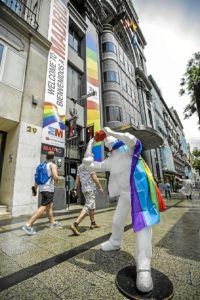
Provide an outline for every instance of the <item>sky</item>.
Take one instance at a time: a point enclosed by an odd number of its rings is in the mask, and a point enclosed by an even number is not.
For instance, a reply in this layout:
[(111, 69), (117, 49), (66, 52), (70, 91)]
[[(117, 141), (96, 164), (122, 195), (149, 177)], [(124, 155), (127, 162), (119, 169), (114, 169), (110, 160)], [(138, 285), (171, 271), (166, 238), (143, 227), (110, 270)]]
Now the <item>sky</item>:
[(134, 7), (139, 18), (139, 25), (147, 42), (144, 52), (147, 62), (146, 61), (148, 75), (152, 75), (160, 89), (164, 99), (169, 108), (173, 106), (176, 110), (183, 125), (186, 139), (191, 145), (191, 150), (195, 147), (200, 148), (200, 131), (197, 124), (198, 120), (198, 116), (192, 116), (189, 120), (184, 120), (183, 109), (189, 102), (189, 96), (179, 96), (180, 84), (180, 80), (185, 72), (187, 63), (194, 53), (200, 50), (200, 0), (170, 0), (166, 1), (162, 0), (132, 0)]

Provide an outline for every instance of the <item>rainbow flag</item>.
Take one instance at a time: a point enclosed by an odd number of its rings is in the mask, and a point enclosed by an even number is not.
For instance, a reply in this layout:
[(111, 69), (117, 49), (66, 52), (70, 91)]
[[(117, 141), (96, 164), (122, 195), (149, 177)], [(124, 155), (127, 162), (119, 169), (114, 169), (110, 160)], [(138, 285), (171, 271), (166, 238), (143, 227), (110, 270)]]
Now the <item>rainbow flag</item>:
[[(95, 36), (89, 33), (87, 33), (86, 38), (86, 60), (87, 76), (87, 80), (88, 92), (90, 88), (96, 91), (97, 95), (93, 97), (88, 98), (87, 101), (87, 125), (94, 124), (94, 132), (98, 131), (100, 128), (100, 110), (99, 101), (100, 103), (99, 94), (99, 84), (100, 86), (99, 77), (99, 73), (98, 50), (98, 41)], [(102, 147), (100, 141), (99, 143), (95, 143), (95, 144), (93, 148), (93, 152), (95, 161), (102, 161)]]
[(166, 207), (165, 203), (159, 190), (153, 178), (153, 176), (149, 168), (145, 162), (141, 157), (142, 145), (138, 139), (134, 148), (132, 163), (131, 168), (130, 180), (131, 192), (131, 204), (132, 212), (131, 210), (133, 228), (135, 232), (137, 232), (145, 227), (160, 223), (160, 216), (159, 211), (163, 211)]
[(65, 130), (65, 116), (63, 115), (64, 116), (59, 115), (58, 109), (57, 106), (50, 102), (44, 102), (44, 106), (43, 121), (43, 128), (47, 127), (49, 125), (57, 122), (58, 123), (61, 130)]

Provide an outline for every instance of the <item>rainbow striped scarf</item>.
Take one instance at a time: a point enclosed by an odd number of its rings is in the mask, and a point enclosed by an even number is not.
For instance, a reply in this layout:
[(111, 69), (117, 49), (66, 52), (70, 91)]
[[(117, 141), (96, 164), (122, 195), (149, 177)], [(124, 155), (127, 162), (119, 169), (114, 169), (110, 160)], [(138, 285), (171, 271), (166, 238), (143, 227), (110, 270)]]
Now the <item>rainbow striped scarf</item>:
[(159, 211), (163, 211), (166, 207), (164, 201), (160, 192), (154, 180), (151, 172), (145, 161), (140, 156), (142, 149), (142, 145), (140, 141), (141, 140), (137, 140), (134, 149), (132, 161), (130, 178), (131, 194), (131, 202), (132, 212), (131, 210), (133, 228), (135, 232), (137, 232), (145, 227), (160, 223), (160, 216)]

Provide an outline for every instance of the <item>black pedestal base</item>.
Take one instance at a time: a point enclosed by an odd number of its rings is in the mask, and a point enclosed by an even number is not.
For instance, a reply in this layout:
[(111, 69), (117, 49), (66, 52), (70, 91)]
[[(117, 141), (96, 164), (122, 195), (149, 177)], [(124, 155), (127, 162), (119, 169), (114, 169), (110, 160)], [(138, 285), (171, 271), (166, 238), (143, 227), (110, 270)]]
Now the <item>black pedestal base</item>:
[(157, 270), (153, 269), (150, 270), (152, 270), (151, 275), (152, 273), (153, 285), (154, 285), (153, 290), (148, 293), (143, 293), (136, 289), (136, 266), (130, 266), (124, 268), (119, 271), (116, 277), (116, 284), (120, 292), (130, 299), (137, 299), (135, 300), (144, 299), (151, 299), (155, 300), (160, 299), (172, 299), (173, 295), (173, 285), (172, 283), (167, 276)]

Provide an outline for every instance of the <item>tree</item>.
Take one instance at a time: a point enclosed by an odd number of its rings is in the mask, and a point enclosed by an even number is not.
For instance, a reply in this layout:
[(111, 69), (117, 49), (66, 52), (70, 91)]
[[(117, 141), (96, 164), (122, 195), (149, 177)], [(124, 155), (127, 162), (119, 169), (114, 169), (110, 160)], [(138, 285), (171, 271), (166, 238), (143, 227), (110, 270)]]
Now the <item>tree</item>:
[(187, 94), (190, 96), (190, 102), (184, 109), (184, 118), (187, 119), (191, 117), (194, 113), (198, 113), (199, 119), (199, 125), (200, 123), (200, 52), (197, 52), (193, 54), (192, 58), (188, 61), (186, 71), (182, 78), (181, 79), (181, 88), (179, 92), (180, 96)]
[(197, 149), (194, 149), (192, 153), (193, 157), (193, 160), (192, 167), (199, 172), (199, 176), (200, 174), (200, 149), (196, 148)]

